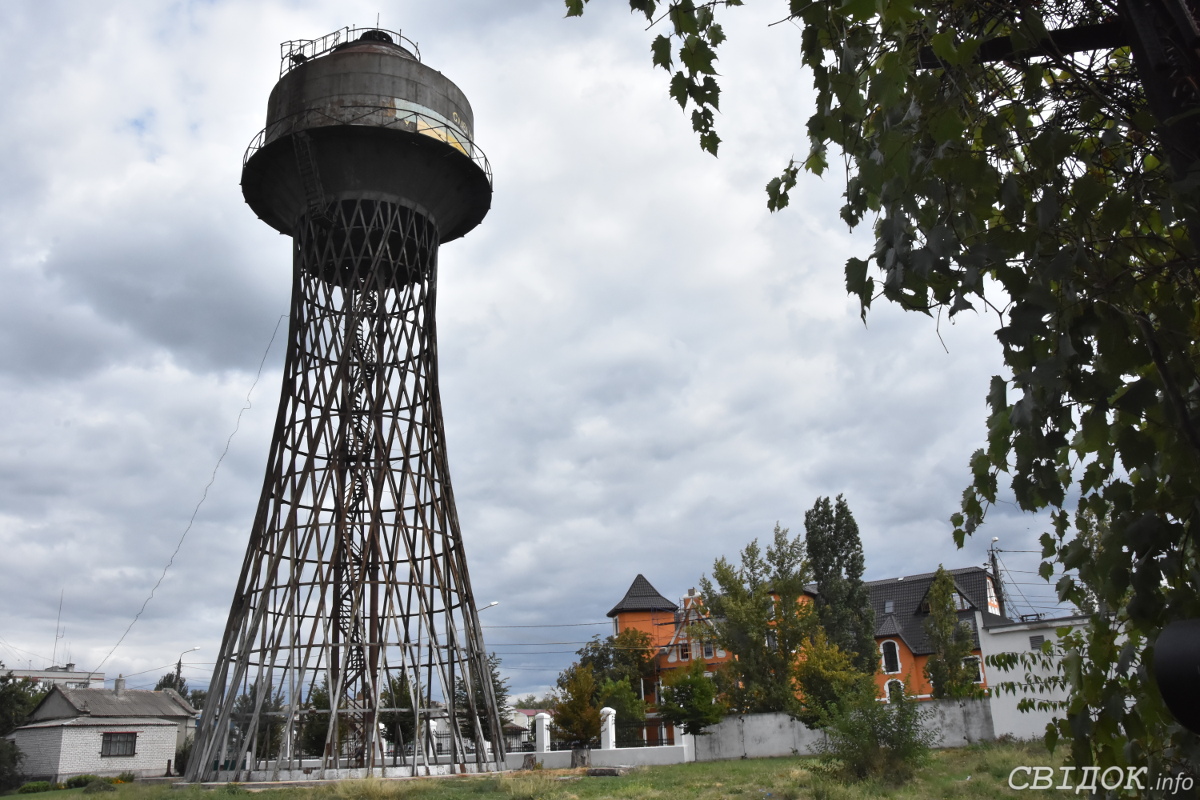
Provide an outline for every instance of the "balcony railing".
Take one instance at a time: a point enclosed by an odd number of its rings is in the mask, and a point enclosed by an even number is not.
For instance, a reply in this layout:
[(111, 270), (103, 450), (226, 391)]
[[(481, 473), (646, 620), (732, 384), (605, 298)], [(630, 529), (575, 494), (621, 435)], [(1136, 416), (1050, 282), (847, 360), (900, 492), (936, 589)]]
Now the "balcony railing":
[(243, 161), (244, 166), (256, 152), (269, 143), (300, 130), (341, 125), (358, 125), (376, 128), (395, 128), (428, 136), (448, 144), (470, 159), (485, 172), (490, 186), (492, 182), (492, 169), (486, 156), (460, 128), (428, 114), (386, 106), (343, 106), (323, 109), (307, 109), (272, 123), (257, 134), (246, 150)]
[(280, 43), (281, 54), (280, 77), (301, 64), (325, 54), (345, 44), (358, 41), (363, 34), (382, 34), (387, 36), (391, 42), (408, 50), (420, 61), (420, 54), (418, 45), (398, 32), (377, 28), (361, 28), (354, 26), (349, 26), (316, 39), (306, 40), (291, 40)]

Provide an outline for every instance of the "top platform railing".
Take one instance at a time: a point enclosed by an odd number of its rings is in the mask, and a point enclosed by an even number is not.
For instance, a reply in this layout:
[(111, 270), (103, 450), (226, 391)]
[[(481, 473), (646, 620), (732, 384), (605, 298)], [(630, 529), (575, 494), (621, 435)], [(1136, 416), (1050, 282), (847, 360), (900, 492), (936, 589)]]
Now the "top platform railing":
[(410, 51), (419, 62), (420, 54), (418, 45), (398, 31), (393, 31), (375, 27), (364, 27), (348, 26), (316, 39), (308, 40), (291, 40), (280, 43), (281, 57), (280, 74), (281, 78), (291, 70), (307, 61), (325, 54), (342, 45), (358, 41), (364, 33), (379, 33), (390, 37), (391, 43)]

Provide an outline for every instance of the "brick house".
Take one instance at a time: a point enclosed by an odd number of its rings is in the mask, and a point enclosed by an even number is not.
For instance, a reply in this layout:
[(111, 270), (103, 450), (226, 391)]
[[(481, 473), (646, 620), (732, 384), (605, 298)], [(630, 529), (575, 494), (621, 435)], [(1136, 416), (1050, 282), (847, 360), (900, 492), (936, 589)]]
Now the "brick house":
[(70, 689), (55, 685), (35, 709), (26, 724), (16, 729), (6, 737), (17, 744), (24, 756), (22, 769), (32, 779), (59, 782), (80, 774), (114, 776), (124, 772), (132, 772), (141, 777), (160, 776), (168, 773), (179, 749), (194, 729), (197, 712), (186, 700), (170, 689), (162, 691), (126, 690), (123, 678), (118, 678), (113, 689)]
[[(876, 621), (875, 638), (880, 665), (875, 677), (881, 700), (907, 683), (907, 693), (919, 699), (929, 699), (933, 692), (923, 670), (932, 650), (924, 627), (929, 612), (927, 595), (936, 573), (930, 573), (866, 582)], [(691, 640), (697, 626), (712, 624), (701, 612), (701, 598), (691, 589), (678, 605), (661, 595), (640, 573), (624, 596), (606, 615), (614, 620), (614, 633), (631, 628), (647, 633), (656, 649), (654, 677), (643, 681), (643, 697), (652, 705), (666, 673), (689, 666), (695, 659), (702, 659), (709, 674), (735, 657), (711, 643)], [(1003, 615), (1002, 595), (995, 577), (982, 567), (968, 567), (948, 571), (956, 584), (954, 600), (959, 618), (971, 628), (975, 640), (972, 654), (981, 687), (987, 689), (987, 680), (980, 647), (980, 631), (1013, 622)], [(812, 584), (801, 601), (816, 597), (816, 584)]]
[[(906, 693), (918, 699), (932, 698), (932, 688), (925, 674), (925, 666), (933, 651), (925, 627), (929, 614), (928, 593), (936, 573), (930, 573), (866, 582), (875, 616), (875, 638), (880, 665), (875, 676), (880, 698), (884, 699), (907, 686)], [(983, 690), (987, 688), (987, 674), (979, 639), (991, 627), (1012, 623), (1003, 613), (1001, 597), (995, 576), (979, 566), (947, 570), (955, 584), (954, 602), (959, 620), (970, 627), (974, 638), (972, 655), (978, 683)]]

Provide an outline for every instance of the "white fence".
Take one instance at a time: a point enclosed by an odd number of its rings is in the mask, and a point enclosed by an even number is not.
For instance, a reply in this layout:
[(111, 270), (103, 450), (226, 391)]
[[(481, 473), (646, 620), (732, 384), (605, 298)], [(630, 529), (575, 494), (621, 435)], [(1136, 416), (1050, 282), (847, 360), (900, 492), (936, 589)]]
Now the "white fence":
[[(706, 730), (704, 735), (692, 737), (675, 728), (675, 746), (628, 748), (616, 748), (613, 730), (615, 711), (602, 709), (601, 748), (590, 751), (590, 762), (595, 766), (659, 765), (690, 762), (816, 754), (824, 734), (806, 726), (783, 713), (732, 715)], [(939, 747), (956, 747), (994, 739), (996, 735), (989, 702), (985, 699), (960, 701), (952, 700), (929, 701), (920, 705), (931, 710), (924, 725), (936, 733)], [(570, 767), (571, 751), (550, 751), (548, 734), (549, 715), (540, 714), (534, 718), (536, 745), (534, 753), (511, 753), (506, 760), (509, 768), (516, 769), (522, 766), (526, 757), (531, 755), (545, 768), (556, 769)]]

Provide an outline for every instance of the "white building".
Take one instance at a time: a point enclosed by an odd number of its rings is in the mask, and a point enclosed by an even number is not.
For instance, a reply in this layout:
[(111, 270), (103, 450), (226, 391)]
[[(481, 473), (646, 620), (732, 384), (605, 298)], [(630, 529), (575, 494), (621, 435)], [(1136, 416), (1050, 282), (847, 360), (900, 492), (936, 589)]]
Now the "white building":
[(64, 666), (54, 666), (41, 670), (24, 670), (16, 669), (8, 670), (14, 678), (27, 680), (42, 687), (58, 686), (75, 689), (84, 688), (104, 688), (105, 677), (103, 672), (76, 671), (74, 663), (68, 663)]
[[(1047, 710), (1023, 712), (1017, 707), (1022, 699), (1053, 701), (1067, 700), (1068, 694), (1065, 690), (1040, 691), (1026, 680), (1028, 674), (1042, 679), (1056, 674), (1056, 670), (1041, 668), (1028, 669), (1019, 664), (1012, 672), (1003, 672), (994, 667), (989, 667), (989, 683), (992, 688), (990, 703), (995, 736), (1007, 734), (1021, 739), (1040, 738), (1045, 734), (1046, 726), (1055, 715), (1053, 711)], [(981, 625), (980, 647), (983, 657), (1004, 653), (1034, 653), (1041, 650), (1044, 642), (1057, 643), (1058, 630), (1064, 628), (1078, 629), (1087, 625), (1088, 616), (1072, 616), (1044, 620), (994, 623), (989, 626)], [(1019, 691), (1015, 694), (997, 690), (997, 683), (1015, 682)]]
[(126, 690), (123, 678), (117, 678), (114, 689), (70, 689), (55, 685), (31, 714), (29, 721), (6, 737), (16, 743), (25, 757), (21, 768), (32, 779), (59, 782), (80, 774), (113, 776), (131, 771), (140, 777), (164, 776), (172, 767), (177, 752), (194, 730), (197, 713), (180, 695), (169, 689), (162, 691)]

